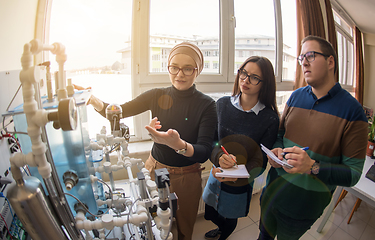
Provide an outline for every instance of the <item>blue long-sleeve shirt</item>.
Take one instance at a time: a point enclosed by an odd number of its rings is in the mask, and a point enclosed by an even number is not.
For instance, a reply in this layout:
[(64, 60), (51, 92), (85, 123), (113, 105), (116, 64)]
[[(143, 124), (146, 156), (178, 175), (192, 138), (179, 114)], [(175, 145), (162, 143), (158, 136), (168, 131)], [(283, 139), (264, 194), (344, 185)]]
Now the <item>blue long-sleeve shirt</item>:
[(316, 176), (309, 174), (288, 174), (281, 168), (271, 168), (267, 185), (262, 204), (269, 204), (276, 208), (285, 215), (298, 219), (316, 219), (321, 215), (331, 199), (333, 190), (338, 186), (352, 186), (357, 183), (361, 175), (366, 154), (368, 124), (362, 106), (348, 92), (341, 88), (340, 84), (336, 83), (325, 97), (317, 99), (310, 86), (303, 87), (294, 91), (287, 103), (281, 119), (278, 138), (273, 147), (287, 148), (295, 146), (304, 147), (309, 146), (307, 152), (311, 159), (320, 161), (320, 172)]

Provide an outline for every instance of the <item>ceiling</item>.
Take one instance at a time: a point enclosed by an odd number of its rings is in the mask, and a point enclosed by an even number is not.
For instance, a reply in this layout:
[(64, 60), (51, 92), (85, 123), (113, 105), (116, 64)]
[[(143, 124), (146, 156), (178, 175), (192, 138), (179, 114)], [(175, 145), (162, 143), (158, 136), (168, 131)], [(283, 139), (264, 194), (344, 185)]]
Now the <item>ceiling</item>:
[(375, 0), (334, 0), (339, 3), (344, 10), (350, 15), (352, 19), (360, 30), (364, 33), (370, 33), (375, 34)]

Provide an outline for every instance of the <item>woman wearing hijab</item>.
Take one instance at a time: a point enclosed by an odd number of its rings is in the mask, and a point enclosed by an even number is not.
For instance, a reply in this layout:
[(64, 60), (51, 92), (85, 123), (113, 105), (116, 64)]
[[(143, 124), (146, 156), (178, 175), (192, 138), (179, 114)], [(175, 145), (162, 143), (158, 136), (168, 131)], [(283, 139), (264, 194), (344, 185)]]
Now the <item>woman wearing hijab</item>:
[[(152, 121), (146, 128), (154, 141), (150, 156), (144, 165), (150, 172), (154, 179), (154, 169), (167, 168), (170, 175), (170, 192), (175, 192), (178, 198), (178, 209), (176, 213), (176, 220), (179, 240), (187, 240), (191, 239), (200, 199), (202, 193), (201, 180), (201, 168), (200, 164), (205, 162), (210, 157), (215, 130), (217, 122), (215, 101), (211, 98), (196, 89), (195, 80), (201, 72), (204, 65), (203, 54), (197, 46), (187, 42), (183, 42), (172, 48), (168, 58), (168, 71), (172, 86), (165, 88), (156, 88), (143, 93), (134, 99), (121, 105), (123, 118), (133, 116), (149, 110), (152, 112)], [(99, 113), (105, 117), (105, 110), (108, 104), (92, 96), (89, 101)]]

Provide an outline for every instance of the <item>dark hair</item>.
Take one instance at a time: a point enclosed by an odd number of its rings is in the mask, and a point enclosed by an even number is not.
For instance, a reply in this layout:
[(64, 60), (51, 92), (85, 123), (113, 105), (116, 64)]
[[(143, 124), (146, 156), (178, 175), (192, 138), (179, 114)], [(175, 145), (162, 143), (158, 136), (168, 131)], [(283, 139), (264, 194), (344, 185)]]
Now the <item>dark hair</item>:
[[(264, 57), (258, 56), (252, 56), (247, 59), (242, 64), (238, 70), (243, 70), (247, 63), (252, 62), (257, 64), (261, 71), (262, 75), (262, 85), (259, 94), (259, 101), (265, 105), (265, 106), (270, 108), (279, 115), (279, 114), (276, 102), (276, 84), (273, 66), (269, 59)], [(241, 92), (239, 82), (239, 74), (237, 73), (233, 89), (232, 96), (237, 96)]]
[(337, 56), (336, 52), (333, 47), (332, 44), (325, 39), (321, 37), (317, 36), (316, 36), (311, 35), (307, 36), (302, 40), (301, 45), (308, 41), (317, 41), (321, 49), (322, 53), (329, 56), (333, 56), (335, 65), (334, 68), (334, 73), (338, 72), (337, 71), (338, 66), (337, 65)]

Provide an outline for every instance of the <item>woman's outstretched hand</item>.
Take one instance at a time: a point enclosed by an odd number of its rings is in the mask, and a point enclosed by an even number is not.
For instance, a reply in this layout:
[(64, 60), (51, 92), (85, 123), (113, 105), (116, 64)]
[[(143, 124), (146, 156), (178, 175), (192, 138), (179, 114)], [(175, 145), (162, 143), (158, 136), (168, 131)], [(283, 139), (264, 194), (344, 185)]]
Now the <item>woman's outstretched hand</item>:
[(157, 117), (156, 117), (151, 120), (150, 124), (145, 126), (146, 129), (154, 142), (166, 145), (173, 149), (181, 149), (180, 144), (181, 141), (179, 133), (177, 131), (173, 129), (169, 129), (169, 130), (165, 132), (162, 131), (158, 131), (162, 126), (160, 122)]
[[(103, 101), (102, 101), (93, 95), (91, 93), (91, 95), (86, 104), (88, 105), (91, 104), (96, 110), (100, 112), (104, 108), (104, 104)], [(85, 87), (87, 88), (74, 84), (72, 84), (74, 88), (74, 89), (79, 90), (88, 90), (92, 88), (90, 87)]]
[(74, 88), (74, 89), (79, 90), (87, 90), (92, 88), (90, 87), (84, 88), (84, 87), (74, 84), (72, 84)]

